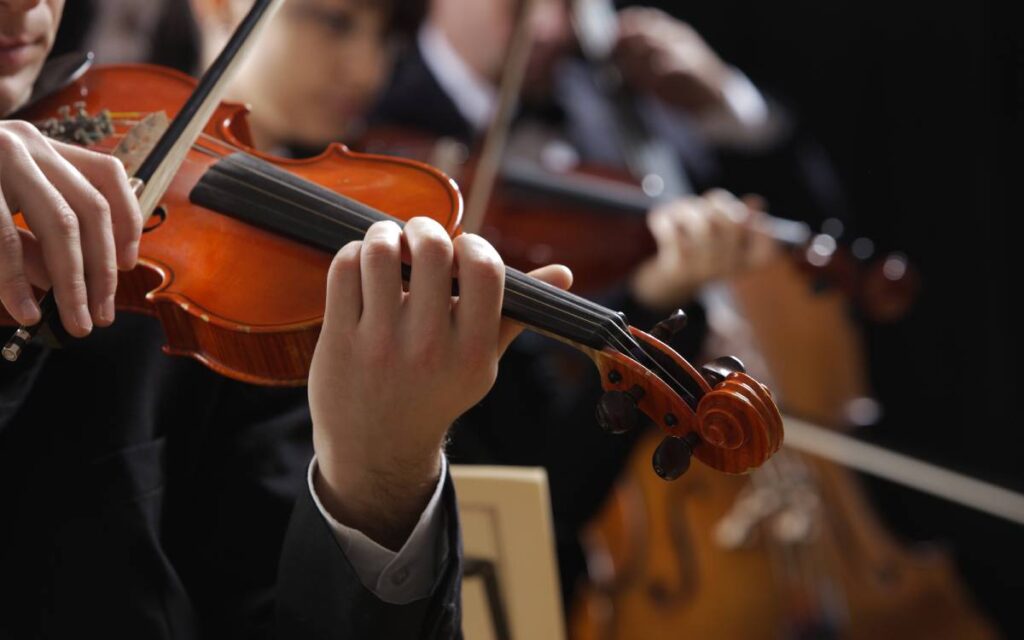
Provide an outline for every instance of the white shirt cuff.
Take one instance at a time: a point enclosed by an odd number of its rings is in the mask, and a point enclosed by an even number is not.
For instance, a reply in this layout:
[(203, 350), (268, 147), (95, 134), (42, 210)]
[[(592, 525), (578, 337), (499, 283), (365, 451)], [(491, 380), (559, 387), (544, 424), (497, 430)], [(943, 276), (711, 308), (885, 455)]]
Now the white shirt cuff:
[(358, 530), (340, 523), (329, 514), (321, 502), (314, 487), (314, 476), (316, 469), (316, 457), (311, 461), (307, 476), (309, 490), (320, 513), (331, 528), (339, 545), (364, 586), (380, 599), (391, 604), (405, 604), (427, 597), (444, 567), (448, 553), (444, 511), (440, 505), (442, 492), (448, 471), (448, 461), (442, 455), (442, 468), (434, 491), (412, 532), (400, 550), (396, 552), (383, 547)]
[(498, 100), (498, 90), (487, 80), (475, 72), (453, 47), (445, 35), (429, 18), (422, 24), (417, 35), (417, 41), (424, 63), (459, 112), (477, 133), (486, 130), (492, 119)]
[(720, 145), (742, 148), (763, 148), (775, 142), (784, 130), (784, 122), (777, 109), (770, 107), (769, 103), (749, 78), (740, 69), (732, 68), (722, 87), (724, 98), (724, 107), (702, 115), (696, 119), (696, 125), (703, 136), (712, 142)]

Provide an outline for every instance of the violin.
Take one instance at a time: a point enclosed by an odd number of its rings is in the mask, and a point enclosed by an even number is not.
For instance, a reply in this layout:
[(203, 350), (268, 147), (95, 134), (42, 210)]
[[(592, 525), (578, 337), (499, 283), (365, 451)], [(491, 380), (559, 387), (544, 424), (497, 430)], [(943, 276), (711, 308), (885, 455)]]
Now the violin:
[[(416, 161), (354, 153), (336, 143), (314, 158), (290, 161), (252, 149), (243, 106), (210, 101), (228, 69), (273, 0), (259, 0), (198, 86), (189, 76), (145, 64), (94, 68), (61, 90), (31, 106), (25, 118), (125, 160), (148, 221), (141, 241), (138, 268), (121, 275), (116, 300), (119, 309), (158, 317), (167, 333), (166, 353), (194, 358), (218, 373), (244, 382), (277, 386), (304, 384), (324, 315), (327, 272), (334, 254), (347, 242), (359, 239), (376, 221), (430, 216), (453, 235), (459, 234), (463, 198), (454, 182), (438, 170)], [(508, 268), (502, 314), (535, 330), (563, 341), (592, 357), (606, 391), (597, 409), (599, 422), (613, 433), (654, 423), (666, 434), (651, 462), (660, 477), (675, 478), (687, 469), (691, 456), (720, 471), (739, 474), (760, 465), (782, 445), (782, 423), (769, 389), (745, 373), (739, 360), (726, 357), (698, 370), (663, 342), (682, 325), (681, 311), (647, 333), (627, 324), (622, 314)], [(18, 358), (18, 342), (28, 339), (36, 328), (23, 327), (3, 354)], [(161, 125), (161, 112), (175, 119)]]
[[(665, 199), (663, 182), (656, 193), (637, 183), (630, 173), (615, 168), (581, 165), (550, 168), (542, 162), (508, 153), (499, 168), (498, 181), (488, 205), (481, 232), (509, 264), (526, 271), (557, 261), (573, 270), (576, 290), (595, 294), (616, 284), (656, 251), (655, 241), (646, 224), (646, 214)], [(805, 223), (761, 213), (758, 224), (761, 231), (770, 235), (817, 290), (837, 289), (868, 318), (876, 322), (892, 322), (903, 316), (913, 305), (919, 286), (917, 271), (904, 254), (896, 251), (877, 256), (874, 241), (860, 237), (845, 243), (839, 229), (816, 233)], [(408, 157), (441, 165), (463, 185), (472, 184), (476, 157), (462, 144), (397, 127), (375, 127), (364, 133), (354, 146), (367, 152)]]

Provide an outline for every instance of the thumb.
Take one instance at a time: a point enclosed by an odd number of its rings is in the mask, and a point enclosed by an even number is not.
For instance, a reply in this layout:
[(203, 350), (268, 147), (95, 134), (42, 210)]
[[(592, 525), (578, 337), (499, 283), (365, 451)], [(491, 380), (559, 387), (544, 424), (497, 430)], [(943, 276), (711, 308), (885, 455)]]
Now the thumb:
[[(572, 283), (573, 277), (571, 271), (563, 265), (548, 265), (532, 271), (526, 275), (558, 289), (568, 290)], [(523, 330), (524, 325), (504, 317), (501, 322), (498, 344), (498, 353), (499, 357), (503, 354), (509, 345)]]

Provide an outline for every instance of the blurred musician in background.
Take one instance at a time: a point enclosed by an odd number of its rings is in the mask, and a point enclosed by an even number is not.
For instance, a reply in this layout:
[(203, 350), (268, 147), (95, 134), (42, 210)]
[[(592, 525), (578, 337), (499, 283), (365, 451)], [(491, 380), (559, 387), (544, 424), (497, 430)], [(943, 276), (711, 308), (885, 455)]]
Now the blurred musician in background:
[[(319, 152), (327, 142), (352, 140), (389, 74), (396, 30), (405, 16), (402, 2), (382, 4), (368, 0), (293, 0), (286, 3), (272, 28), (248, 58), (231, 83), (226, 99), (249, 104), (253, 108), (250, 117), (254, 145), (261, 150), (287, 154), (305, 150)], [(205, 68), (218, 53), (251, 4), (251, 0), (189, 0), (199, 29), (201, 68)]]
[[(736, 193), (759, 193), (775, 206), (818, 222), (823, 216), (843, 216), (842, 202), (827, 164), (817, 163), (811, 176), (806, 166), (807, 142), (796, 123), (740, 70), (723, 61), (694, 28), (658, 10), (634, 6), (620, 11), (611, 57), (633, 95), (642, 124), (654, 135), (667, 141), (681, 160), (684, 183), (692, 193), (723, 186)], [(416, 126), (440, 135), (473, 141), (484, 133), (493, 114), (519, 1), (433, 0), (410, 50), (400, 58), (394, 75), (373, 116), (379, 122)], [(622, 167), (627, 161), (619, 132), (618, 114), (590, 64), (581, 59), (573, 36), (571, 3), (582, 13), (590, 3), (561, 0), (536, 0), (530, 17), (531, 56), (526, 71), (518, 130), (539, 128), (572, 146), (583, 162)]]

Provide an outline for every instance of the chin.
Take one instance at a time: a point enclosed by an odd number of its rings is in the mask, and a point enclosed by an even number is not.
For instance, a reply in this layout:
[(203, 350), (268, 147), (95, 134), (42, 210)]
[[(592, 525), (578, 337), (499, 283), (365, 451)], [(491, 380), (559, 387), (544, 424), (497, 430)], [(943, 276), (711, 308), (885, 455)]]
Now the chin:
[(31, 85), (19, 80), (22, 73), (19, 76), (0, 78), (0, 117), (5, 117), (18, 108), (29, 96), (31, 92)]
[(340, 122), (336, 120), (321, 122), (319, 126), (312, 126), (308, 129), (302, 132), (302, 138), (305, 143), (311, 146), (325, 146), (331, 143), (338, 142), (345, 142), (346, 133), (349, 127), (347, 122)]

